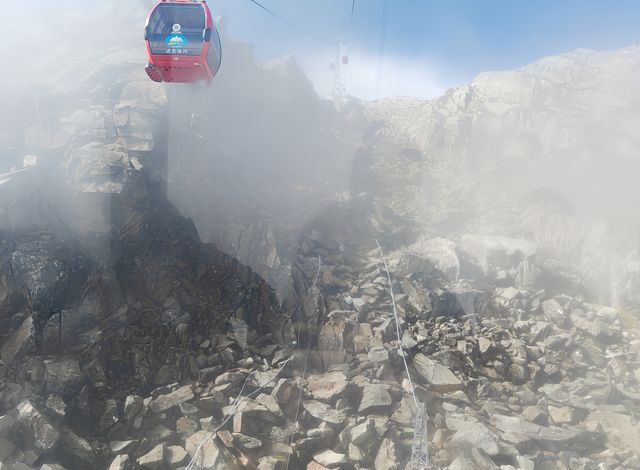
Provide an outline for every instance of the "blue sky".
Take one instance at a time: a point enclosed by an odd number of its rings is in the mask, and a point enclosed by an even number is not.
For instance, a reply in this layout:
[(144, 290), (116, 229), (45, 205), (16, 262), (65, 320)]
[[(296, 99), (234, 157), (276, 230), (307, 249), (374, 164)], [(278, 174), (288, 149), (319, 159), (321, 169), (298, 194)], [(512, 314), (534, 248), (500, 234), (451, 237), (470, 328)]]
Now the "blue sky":
[[(582, 48), (601, 50), (623, 47), (640, 41), (640, 1), (622, 0), (528, 0), (387, 0), (386, 35), (382, 73), (387, 78), (399, 66), (407, 74), (395, 74), (409, 83), (397, 83), (382, 90), (382, 94), (401, 93), (404, 86), (408, 94), (419, 94), (428, 97), (450, 87), (469, 82), (481, 71), (518, 68), (542, 57)], [(351, 68), (358, 69), (360, 58), (369, 74), (376, 74), (383, 18), (384, 0), (357, 0), (353, 22), (349, 22), (351, 0), (261, 0), (264, 4), (301, 28), (324, 40), (341, 37), (350, 40)], [(315, 82), (319, 82), (321, 71), (331, 58), (332, 51), (328, 45), (310, 39), (265, 13), (247, 0), (209, 0), (212, 8), (229, 19), (229, 30), (232, 35), (255, 43), (258, 56), (269, 57), (291, 52), (310, 72)]]

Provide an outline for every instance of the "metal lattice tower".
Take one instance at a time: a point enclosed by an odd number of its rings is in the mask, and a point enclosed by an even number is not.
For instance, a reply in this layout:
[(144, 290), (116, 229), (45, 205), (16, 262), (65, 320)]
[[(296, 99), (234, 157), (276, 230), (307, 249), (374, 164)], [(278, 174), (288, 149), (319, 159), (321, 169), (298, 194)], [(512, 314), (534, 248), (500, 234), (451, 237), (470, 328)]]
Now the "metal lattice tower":
[(347, 56), (343, 54), (345, 48), (347, 44), (347, 42), (340, 40), (332, 42), (336, 47), (336, 53), (335, 62), (331, 63), (333, 74), (332, 96), (335, 98), (343, 97), (346, 92), (346, 86), (341, 73), (341, 66), (347, 64), (348, 59), (346, 59)]
[(431, 468), (429, 461), (428, 420), (428, 415), (426, 409), (426, 404), (419, 402), (416, 411), (414, 426), (414, 437), (412, 446), (411, 465), (412, 470), (426, 470)]

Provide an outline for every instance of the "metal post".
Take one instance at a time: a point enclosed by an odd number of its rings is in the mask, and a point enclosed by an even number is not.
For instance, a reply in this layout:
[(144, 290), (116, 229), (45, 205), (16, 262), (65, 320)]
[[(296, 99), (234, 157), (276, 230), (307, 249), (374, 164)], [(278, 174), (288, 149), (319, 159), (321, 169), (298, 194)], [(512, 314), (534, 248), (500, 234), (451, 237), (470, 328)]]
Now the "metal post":
[(428, 423), (428, 416), (425, 403), (420, 402), (416, 410), (414, 425), (414, 438), (412, 446), (411, 465), (412, 470), (426, 470), (430, 468), (429, 458)]
[(345, 45), (346, 47), (347, 41), (338, 40), (331, 43), (336, 45), (336, 54), (335, 61), (333, 65), (333, 83), (332, 94), (333, 98), (339, 98), (343, 97), (346, 89), (346, 86), (342, 79), (341, 73), (342, 59), (342, 52)]

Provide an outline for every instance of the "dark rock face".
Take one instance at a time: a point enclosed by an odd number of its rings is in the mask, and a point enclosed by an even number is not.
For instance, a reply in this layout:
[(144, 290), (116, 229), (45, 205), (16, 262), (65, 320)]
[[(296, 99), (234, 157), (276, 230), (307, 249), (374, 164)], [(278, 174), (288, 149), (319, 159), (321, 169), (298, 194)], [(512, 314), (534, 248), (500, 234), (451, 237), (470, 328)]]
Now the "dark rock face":
[[(20, 432), (16, 445), (26, 451), (34, 447), (38, 462), (57, 458), (69, 469), (104, 468), (104, 451), (94, 440), (102, 435), (125, 435), (130, 427), (140, 426), (134, 415), (129, 422), (120, 417), (124, 399), (130, 392), (145, 393), (159, 385), (198, 376), (200, 367), (193, 352), (226, 328), (230, 320), (245, 324), (255, 335), (248, 341), (253, 344), (259, 331), (267, 339), (279, 320), (280, 310), (271, 287), (249, 269), (211, 245), (202, 244), (193, 223), (182, 216), (166, 199), (166, 97), (162, 88), (147, 81), (136, 67), (106, 64), (102, 70), (125, 78), (119, 88), (104, 96), (98, 89), (87, 107), (86, 96), (70, 97), (45, 121), (35, 122), (28, 134), (26, 150), (34, 153), (23, 169), (4, 175), (0, 188), (0, 310), (2, 374), (2, 413), (15, 413)], [(225, 355), (231, 351), (223, 347), (218, 358), (211, 358), (211, 365), (228, 362)]]

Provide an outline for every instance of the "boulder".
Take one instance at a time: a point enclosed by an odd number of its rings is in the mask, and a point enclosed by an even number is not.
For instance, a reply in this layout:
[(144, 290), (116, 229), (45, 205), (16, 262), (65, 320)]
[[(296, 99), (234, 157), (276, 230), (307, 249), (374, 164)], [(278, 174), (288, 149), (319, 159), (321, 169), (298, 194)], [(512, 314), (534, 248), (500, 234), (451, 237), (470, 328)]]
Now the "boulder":
[(61, 438), (60, 432), (49, 421), (43, 414), (42, 415), (31, 401), (27, 400), (22, 402), (18, 405), (16, 410), (17, 414), (16, 422), (19, 432), (23, 437), (25, 446), (32, 446), (38, 456), (54, 448)]
[(612, 449), (627, 449), (640, 454), (640, 423), (631, 416), (624, 414), (603, 410), (598, 410), (593, 412), (585, 419), (585, 423), (598, 423), (605, 435), (607, 448)]
[(46, 373), (46, 385), (47, 393), (57, 393), (64, 396), (77, 393), (81, 387), (84, 377), (80, 369), (79, 362), (74, 359), (66, 359), (57, 361), (49, 360), (44, 361)]
[(328, 405), (319, 401), (313, 400), (303, 401), (303, 408), (309, 415), (318, 420), (325, 422), (330, 425), (340, 425), (344, 421), (346, 417), (344, 413), (332, 408)]
[(240, 433), (233, 433), (234, 442), (237, 447), (242, 451), (254, 451), (262, 447), (262, 441), (256, 438)]
[(7, 415), (0, 416), (0, 437), (5, 437), (10, 435), (12, 431), (14, 425), (16, 421), (13, 416), (7, 414)]
[(298, 397), (300, 390), (297, 384), (292, 381), (291, 379), (281, 378), (276, 385), (272, 391), (271, 394), (281, 406), (289, 403)]
[(108, 470), (127, 470), (128, 467), (129, 457), (127, 454), (122, 454), (115, 457), (108, 468)]
[(61, 437), (60, 442), (58, 447), (60, 455), (68, 461), (86, 468), (90, 468), (96, 457), (92, 447), (88, 441), (73, 432), (67, 428), (61, 428), (60, 431)]
[(425, 382), (430, 385), (433, 391), (440, 393), (445, 393), (463, 389), (464, 387), (462, 381), (457, 377), (447, 368), (419, 353), (414, 356), (413, 365), (418, 373)]
[(453, 281), (457, 280), (460, 272), (460, 264), (455, 249), (455, 243), (449, 240), (441, 238), (436, 238), (432, 239), (423, 239), (411, 245), (393, 257), (390, 263), (390, 267), (396, 276), (403, 277), (418, 274), (425, 280), (433, 278), (449, 281)]
[(502, 440), (514, 445), (519, 449), (527, 448), (533, 443), (537, 443), (543, 447), (558, 448), (556, 447), (564, 448), (568, 447), (576, 441), (578, 437), (578, 433), (574, 430), (569, 428), (562, 428), (553, 426), (547, 427), (538, 425), (527, 421), (515, 416), (509, 416), (496, 414), (491, 417), (491, 423), (500, 431)]
[(543, 302), (541, 306), (542, 312), (543, 317), (548, 321), (562, 327), (565, 323), (567, 318), (566, 314), (563, 308), (556, 299), (550, 299)]
[(145, 469), (156, 470), (163, 470), (165, 467), (165, 455), (166, 445), (162, 443), (156, 446), (148, 452), (137, 459), (137, 464), (141, 467)]
[(328, 402), (333, 402), (346, 394), (349, 386), (349, 383), (344, 373), (340, 372), (331, 372), (321, 375), (313, 375), (308, 378), (306, 387), (313, 399)]
[(15, 358), (23, 355), (31, 350), (35, 344), (35, 328), (32, 316), (28, 316), (21, 324), (19, 328), (13, 333), (0, 349), (0, 357), (5, 364), (10, 364)]
[(151, 402), (150, 407), (151, 410), (156, 413), (161, 413), (181, 404), (189, 401), (194, 398), (193, 390), (191, 385), (187, 385), (176, 390), (175, 391), (165, 395), (161, 395)]
[(209, 433), (204, 431), (200, 431), (188, 438), (185, 442), (185, 448), (192, 458), (196, 457), (198, 463), (203, 470), (216, 470), (220, 469), (231, 470), (239, 470), (238, 464), (236, 460), (225, 447), (218, 444), (216, 439)]
[(375, 411), (386, 411), (392, 403), (392, 398), (387, 390), (388, 386), (381, 384), (364, 384), (362, 398), (358, 409), (358, 413), (366, 414)]
[(375, 470), (398, 470), (401, 468), (400, 455), (399, 450), (395, 442), (390, 438), (385, 438), (381, 443), (374, 461), (374, 466)]
[[(476, 234), (466, 234), (461, 239), (457, 249), (461, 267), (461, 272), (464, 277), (471, 278), (480, 275), (486, 276), (489, 280), (496, 281), (507, 279), (511, 281), (516, 281), (523, 270), (523, 265), (530, 264), (537, 251), (537, 245), (530, 241), (499, 236)], [(528, 278), (520, 281), (530, 282), (534, 280), (529, 273)], [(530, 273), (534, 270), (530, 268), (525, 270)]]
[(314, 455), (313, 458), (318, 463), (327, 468), (337, 468), (347, 463), (347, 458), (345, 454), (337, 453), (331, 450), (326, 450), (321, 452)]
[(186, 465), (190, 460), (188, 452), (181, 446), (168, 446), (166, 449), (166, 462), (172, 469), (182, 465)]
[(448, 428), (455, 432), (451, 439), (452, 443), (466, 443), (482, 450), (489, 455), (494, 456), (500, 454), (500, 443), (498, 437), (482, 423), (471, 415), (455, 413), (447, 413), (445, 419)]
[(15, 445), (10, 441), (4, 438), (0, 438), (0, 461), (4, 461), (10, 457), (14, 453), (16, 449)]

